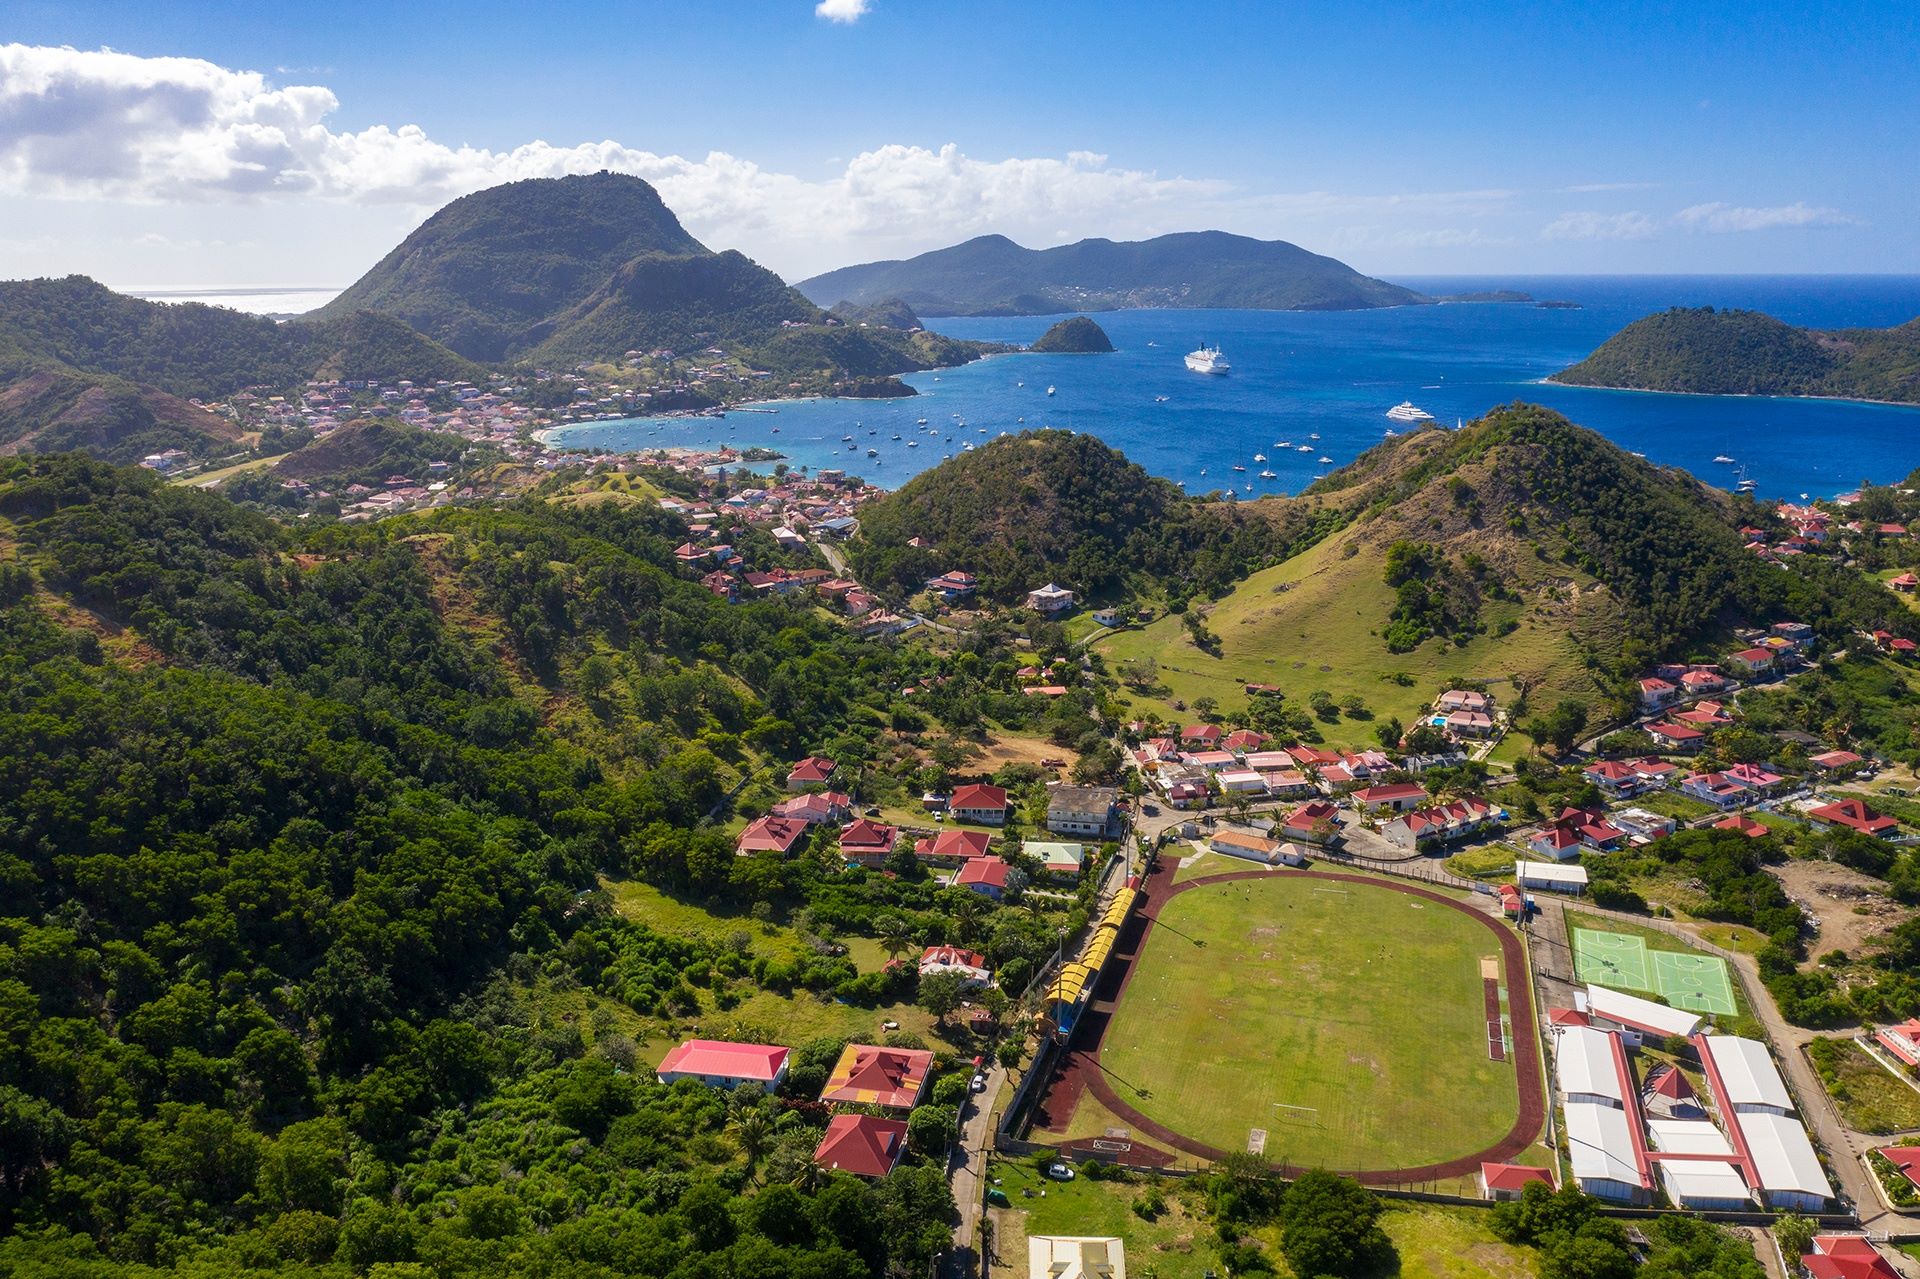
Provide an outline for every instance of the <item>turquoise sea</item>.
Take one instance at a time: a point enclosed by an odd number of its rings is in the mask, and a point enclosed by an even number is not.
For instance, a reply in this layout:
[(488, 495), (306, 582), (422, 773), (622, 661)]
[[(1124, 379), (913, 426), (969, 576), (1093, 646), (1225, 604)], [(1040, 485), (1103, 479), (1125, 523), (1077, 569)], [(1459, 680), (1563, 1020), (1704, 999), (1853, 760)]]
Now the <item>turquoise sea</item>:
[[(1672, 305), (1748, 306), (1811, 327), (1885, 326), (1920, 317), (1920, 277), (1422, 277), (1396, 281), (1431, 294), (1507, 289), (1581, 304), (1577, 311), (1507, 303), (1466, 303), (1341, 313), (1156, 310), (1097, 314), (1118, 350), (1103, 356), (1014, 355), (906, 378), (921, 394), (892, 401), (808, 401), (777, 404), (777, 413), (731, 413), (723, 418), (633, 419), (568, 428), (555, 434), (555, 445), (626, 452), (658, 447), (764, 446), (781, 450), (795, 467), (839, 466), (891, 488), (969, 443), (1040, 425), (1092, 432), (1148, 469), (1198, 492), (1230, 486), (1242, 496), (1294, 492), (1384, 438), (1388, 408), (1407, 400), (1449, 425), (1515, 399), (1544, 403), (1656, 462), (1677, 465), (1726, 488), (1750, 477), (1763, 497), (1829, 496), (1863, 482), (1900, 480), (1920, 464), (1920, 408), (1828, 401), (1667, 395), (1554, 387), (1539, 379), (1576, 361), (1631, 320)], [(1059, 317), (929, 318), (928, 326), (958, 337), (1030, 342)], [(1234, 367), (1227, 377), (1188, 373), (1182, 356), (1203, 342), (1221, 346)]]

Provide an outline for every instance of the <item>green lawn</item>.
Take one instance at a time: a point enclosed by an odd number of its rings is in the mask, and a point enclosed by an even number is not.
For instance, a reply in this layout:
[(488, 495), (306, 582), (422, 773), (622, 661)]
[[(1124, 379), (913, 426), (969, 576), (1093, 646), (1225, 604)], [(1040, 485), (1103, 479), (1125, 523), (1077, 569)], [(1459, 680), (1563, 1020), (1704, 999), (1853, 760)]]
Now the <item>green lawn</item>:
[(1100, 1063), (1123, 1098), (1146, 1115), (1224, 1151), (1246, 1149), (1251, 1129), (1266, 1129), (1268, 1159), (1352, 1170), (1416, 1165), (1482, 1150), (1507, 1132), (1518, 1110), (1513, 1067), (1489, 1060), (1480, 961), (1499, 949), (1482, 925), (1463, 913), (1381, 887), (1283, 874), (1188, 891), (1164, 906), (1146, 954), (1104, 1041)]
[(1452, 873), (1466, 878), (1511, 881), (1515, 861), (1527, 856), (1510, 844), (1494, 843), (1452, 853), (1446, 861), (1446, 869)]
[[(1130, 1275), (1156, 1274), (1159, 1279), (1197, 1279), (1221, 1268), (1198, 1189), (1176, 1181), (1095, 1182), (1082, 1177), (1066, 1184), (1044, 1180), (1026, 1163), (993, 1163), (988, 1174), (999, 1179), (1013, 1206), (991, 1212), (996, 1224), (995, 1260), (990, 1272), (993, 1279), (1027, 1279), (1025, 1243), (1028, 1234), (1116, 1236), (1123, 1240)], [(1533, 1250), (1500, 1243), (1491, 1233), (1486, 1212), (1470, 1208), (1419, 1204), (1389, 1205), (1380, 1222), (1399, 1255), (1394, 1279), (1533, 1279), (1539, 1273)], [(1271, 1225), (1252, 1233), (1281, 1279), (1293, 1274), (1279, 1254), (1279, 1228)], [(1131, 1210), (1157, 1186), (1166, 1208), (1150, 1222)]]
[(1885, 1133), (1920, 1129), (1920, 1091), (1894, 1076), (1853, 1040), (1815, 1039), (1808, 1049), (1808, 1055), (1847, 1124), (1858, 1132)]
[(1653, 790), (1633, 798), (1632, 804), (1658, 814), (1686, 821), (1707, 815), (1715, 811), (1711, 805), (1680, 792), (1671, 790)]

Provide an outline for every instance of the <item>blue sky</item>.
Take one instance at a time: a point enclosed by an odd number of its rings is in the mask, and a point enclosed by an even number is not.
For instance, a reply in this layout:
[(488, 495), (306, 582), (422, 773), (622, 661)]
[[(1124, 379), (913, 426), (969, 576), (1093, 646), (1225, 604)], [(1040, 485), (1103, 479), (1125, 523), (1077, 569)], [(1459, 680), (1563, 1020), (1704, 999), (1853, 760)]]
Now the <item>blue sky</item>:
[(1373, 273), (1920, 271), (1920, 4), (1320, 6), (866, 0), (803, 0), (677, 5), (639, 3), (222, 5), (13, 0), (0, 49), (0, 276), (86, 271), (124, 286), (345, 284), (445, 199), (499, 180), (609, 166), (648, 176), (708, 244), (742, 249), (791, 278), (870, 257), (899, 256), (995, 230), (1032, 245), (1213, 226), (1301, 243)]

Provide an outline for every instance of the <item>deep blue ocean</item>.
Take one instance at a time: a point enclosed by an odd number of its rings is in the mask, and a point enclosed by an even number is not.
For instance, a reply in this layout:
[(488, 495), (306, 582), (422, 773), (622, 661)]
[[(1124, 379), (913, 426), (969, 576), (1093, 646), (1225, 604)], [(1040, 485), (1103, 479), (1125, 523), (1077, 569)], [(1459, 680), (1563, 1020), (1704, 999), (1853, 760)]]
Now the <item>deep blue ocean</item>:
[[(1294, 492), (1385, 438), (1388, 408), (1408, 400), (1448, 426), (1515, 399), (1545, 403), (1629, 449), (1726, 487), (1750, 477), (1763, 497), (1830, 496), (1861, 483), (1898, 480), (1920, 465), (1920, 408), (1809, 400), (1682, 396), (1555, 387), (1539, 379), (1578, 360), (1634, 318), (1678, 304), (1754, 308), (1800, 326), (1892, 326), (1920, 316), (1920, 277), (1587, 277), (1407, 277), (1395, 281), (1430, 294), (1508, 289), (1582, 305), (1577, 311), (1503, 303), (1465, 303), (1340, 313), (1160, 310), (1102, 313), (1095, 316), (1118, 349), (1112, 356), (1014, 355), (906, 378), (921, 394), (903, 400), (786, 402), (773, 414), (732, 412), (724, 418), (635, 419), (582, 426), (555, 433), (557, 445), (625, 451), (662, 447), (765, 446), (781, 450), (794, 466), (839, 466), (890, 488), (963, 447), (1002, 433), (1045, 425), (1094, 433), (1150, 470), (1199, 492), (1230, 486), (1242, 496)], [(1060, 317), (928, 318), (929, 327), (959, 337), (1029, 343)], [(1202, 342), (1220, 346), (1234, 367), (1227, 377), (1188, 373), (1182, 356)]]

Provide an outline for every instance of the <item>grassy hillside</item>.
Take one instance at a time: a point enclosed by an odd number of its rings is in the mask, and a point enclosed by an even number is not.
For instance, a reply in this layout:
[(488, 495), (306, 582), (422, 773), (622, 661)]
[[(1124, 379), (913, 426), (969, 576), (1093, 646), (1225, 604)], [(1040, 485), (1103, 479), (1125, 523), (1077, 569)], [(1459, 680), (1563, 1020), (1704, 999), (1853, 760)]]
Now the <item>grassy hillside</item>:
[(1428, 302), (1420, 294), (1362, 275), (1335, 259), (1313, 254), (1292, 244), (1210, 231), (1167, 235), (1136, 243), (1094, 239), (1043, 250), (1025, 249), (1003, 236), (989, 235), (902, 261), (885, 261), (843, 268), (802, 282), (798, 288), (817, 303), (863, 305), (890, 298), (902, 299), (923, 315), (1033, 314), (1152, 307), (1344, 310)]
[(1552, 380), (1569, 384), (1692, 393), (1846, 397), (1920, 403), (1920, 319), (1889, 329), (1812, 330), (1797, 328), (1760, 312), (1716, 309), (1676, 308), (1633, 322), (1579, 363), (1555, 375)]
[(1135, 696), (1162, 708), (1203, 695), (1231, 705), (1247, 681), (1275, 684), (1301, 700), (1316, 691), (1361, 698), (1376, 713), (1407, 717), (1442, 683), (1473, 678), (1526, 686), (1536, 706), (1570, 695), (1595, 704), (1610, 698), (1615, 681), (1659, 656), (1711, 642), (1737, 621), (1797, 616), (1842, 635), (1855, 618), (1894, 598), (1865, 584), (1767, 567), (1743, 549), (1737, 524), (1754, 513), (1681, 473), (1653, 467), (1546, 409), (1515, 404), (1453, 433), (1433, 428), (1386, 442), (1308, 491), (1306, 500), (1344, 501), (1352, 520), (1301, 554), (1250, 578), (1205, 613), (1199, 637), (1183, 618), (1169, 617), (1102, 643), (1112, 662), (1154, 658), (1160, 690)]
[(81, 450), (107, 461), (136, 462), (148, 454), (178, 448), (199, 459), (233, 450), (237, 445), (239, 430), (228, 420), (164, 392), (111, 376), (40, 370), (0, 388), (0, 455)]
[(346, 424), (281, 459), (273, 468), (281, 476), (315, 482), (379, 485), (392, 475), (404, 475), (423, 482), (425, 463), (436, 460), (455, 462), (473, 445), (459, 436), (430, 432), (395, 422), (362, 421)]

